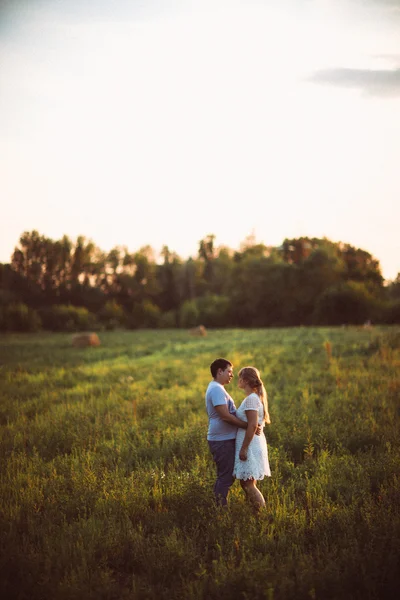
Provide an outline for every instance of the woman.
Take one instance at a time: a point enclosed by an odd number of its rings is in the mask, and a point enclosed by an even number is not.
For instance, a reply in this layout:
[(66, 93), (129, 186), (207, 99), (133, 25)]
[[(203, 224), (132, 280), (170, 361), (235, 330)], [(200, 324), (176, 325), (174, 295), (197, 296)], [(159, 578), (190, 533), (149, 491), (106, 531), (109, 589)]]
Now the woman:
[(263, 433), (259, 436), (254, 436), (258, 424), (270, 423), (270, 419), (268, 409), (267, 394), (258, 370), (254, 367), (249, 366), (240, 369), (238, 387), (246, 393), (246, 397), (238, 409), (236, 414), (238, 418), (248, 423), (247, 429), (238, 429), (235, 444), (235, 461), (233, 475), (237, 478), (254, 508), (258, 510), (266, 504), (263, 496), (257, 487), (256, 481), (271, 475), (268, 458), (268, 452), (266, 439)]

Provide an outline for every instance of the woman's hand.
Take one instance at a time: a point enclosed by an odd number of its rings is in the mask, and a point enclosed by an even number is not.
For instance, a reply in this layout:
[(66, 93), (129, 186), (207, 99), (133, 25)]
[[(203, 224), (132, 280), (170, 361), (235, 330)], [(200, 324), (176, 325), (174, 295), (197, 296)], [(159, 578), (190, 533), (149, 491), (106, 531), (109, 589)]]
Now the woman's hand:
[(248, 450), (243, 448), (242, 447), (239, 453), (239, 456), (240, 460), (245, 461), (247, 460), (247, 456)]

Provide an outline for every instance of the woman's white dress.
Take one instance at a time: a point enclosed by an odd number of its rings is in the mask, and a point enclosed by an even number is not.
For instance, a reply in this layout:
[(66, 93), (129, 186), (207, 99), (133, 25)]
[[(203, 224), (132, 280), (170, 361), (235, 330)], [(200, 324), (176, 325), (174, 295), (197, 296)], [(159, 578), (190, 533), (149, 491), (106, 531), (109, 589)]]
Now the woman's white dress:
[[(264, 433), (259, 436), (255, 434), (248, 448), (247, 461), (240, 460), (239, 453), (245, 436), (246, 430), (238, 427), (235, 448), (235, 460), (233, 474), (236, 478), (242, 480), (253, 479), (260, 480), (267, 476), (271, 476), (268, 455), (267, 443)], [(264, 410), (263, 405), (259, 397), (256, 393), (252, 393), (244, 399), (237, 411), (236, 416), (240, 419), (247, 422), (246, 410), (254, 410), (258, 412), (258, 423), (262, 426), (264, 414)]]

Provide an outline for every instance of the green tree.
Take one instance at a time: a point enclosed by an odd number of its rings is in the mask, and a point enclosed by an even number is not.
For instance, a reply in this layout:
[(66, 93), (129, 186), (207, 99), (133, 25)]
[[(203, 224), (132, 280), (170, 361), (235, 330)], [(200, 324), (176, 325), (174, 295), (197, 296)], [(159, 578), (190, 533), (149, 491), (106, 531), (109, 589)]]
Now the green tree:
[(341, 255), (342, 255), (346, 268), (345, 279), (349, 281), (363, 281), (369, 288), (373, 289), (382, 288), (383, 284), (383, 279), (380, 267), (379, 261), (373, 258), (371, 254), (361, 249), (353, 247), (349, 244), (340, 244)]
[(396, 277), (393, 281), (390, 281), (388, 285), (386, 290), (388, 298), (394, 300), (400, 300), (400, 273), (398, 273)]
[(347, 283), (341, 283), (326, 290), (321, 294), (317, 301), (313, 320), (316, 324), (327, 325), (356, 324), (361, 324), (370, 319), (375, 307), (373, 299), (364, 284), (351, 282)]
[(197, 318), (198, 324), (202, 324), (207, 327), (222, 328), (229, 325), (230, 317), (230, 301), (228, 297), (220, 295), (208, 294), (197, 299), (196, 304), (198, 313)]
[(212, 284), (214, 277), (214, 266), (216, 255), (216, 251), (214, 243), (215, 241), (215, 235), (208, 234), (204, 239), (202, 239), (199, 243), (198, 257), (203, 266), (202, 279), (200, 293), (202, 295), (211, 289)]
[(194, 327), (200, 324), (199, 319), (200, 316), (199, 311), (197, 304), (195, 300), (186, 300), (181, 307), (179, 314), (179, 322), (181, 327), (185, 328), (190, 327)]
[(170, 251), (167, 245), (162, 248), (161, 254), (163, 258), (163, 263), (157, 267), (157, 279), (160, 291), (158, 298), (158, 303), (162, 311), (165, 312), (176, 310), (179, 306), (181, 298), (181, 292), (179, 283), (182, 276), (182, 263), (177, 254)]

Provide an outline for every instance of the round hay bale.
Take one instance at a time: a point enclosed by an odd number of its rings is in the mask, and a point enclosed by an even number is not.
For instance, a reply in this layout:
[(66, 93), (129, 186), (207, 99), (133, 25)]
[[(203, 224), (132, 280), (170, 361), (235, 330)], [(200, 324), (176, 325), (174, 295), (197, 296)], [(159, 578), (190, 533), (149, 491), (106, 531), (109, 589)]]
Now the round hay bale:
[(80, 333), (73, 336), (72, 341), (72, 345), (75, 347), (79, 347), (100, 346), (100, 340), (97, 334), (92, 332), (90, 333), (86, 332), (84, 333)]
[(190, 335), (202, 337), (205, 337), (207, 334), (206, 328), (202, 325), (200, 325), (196, 327), (189, 330)]

